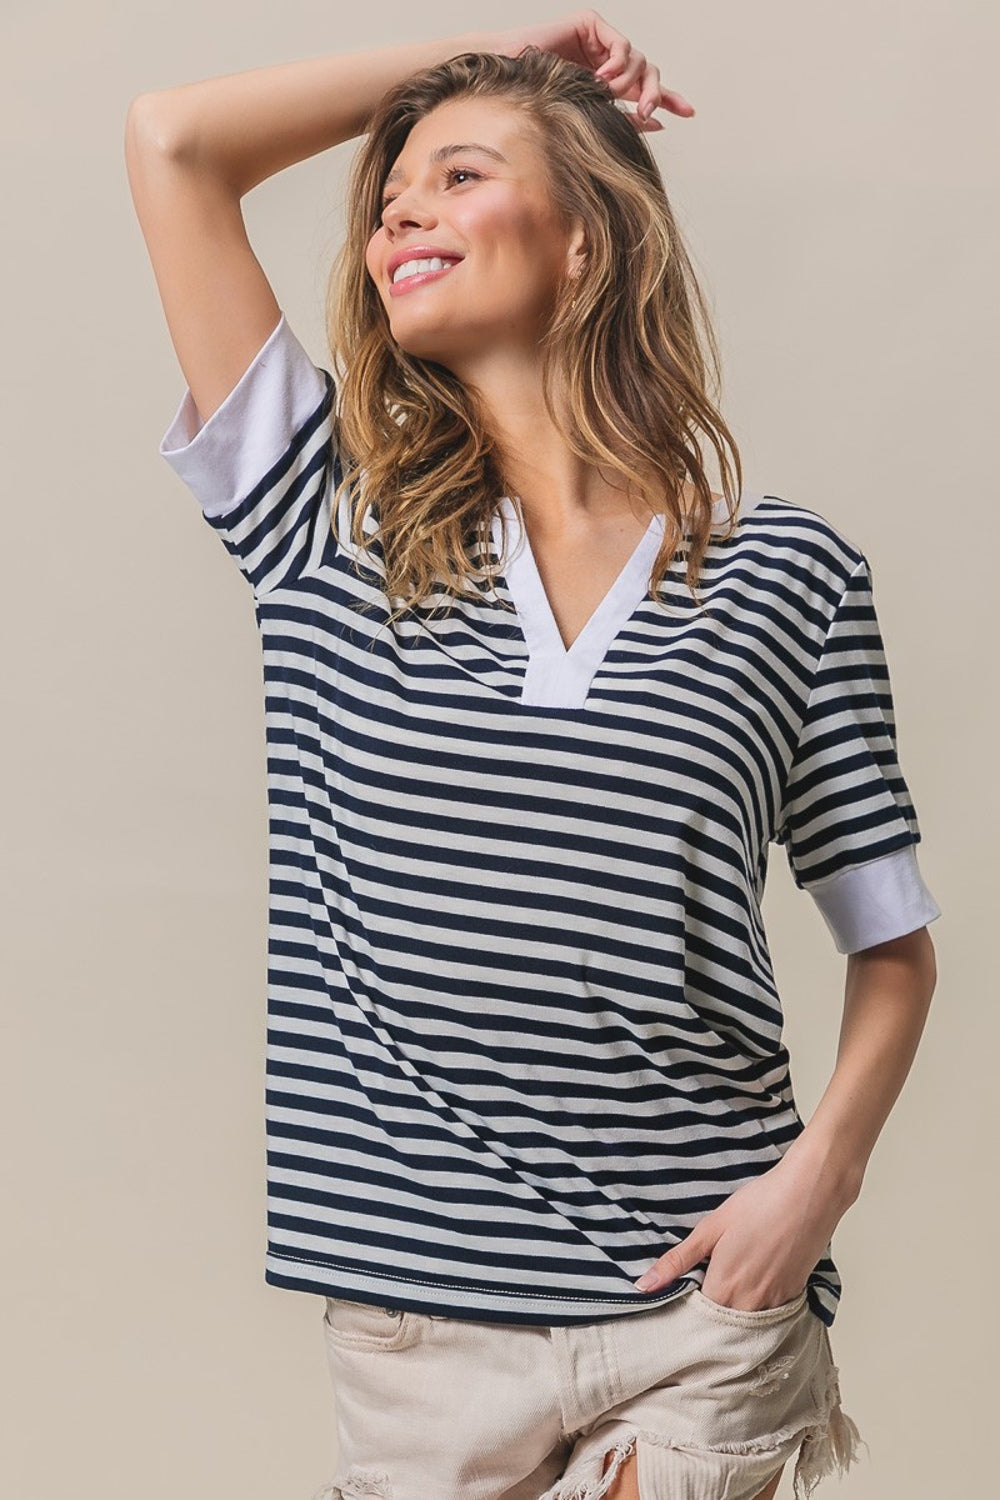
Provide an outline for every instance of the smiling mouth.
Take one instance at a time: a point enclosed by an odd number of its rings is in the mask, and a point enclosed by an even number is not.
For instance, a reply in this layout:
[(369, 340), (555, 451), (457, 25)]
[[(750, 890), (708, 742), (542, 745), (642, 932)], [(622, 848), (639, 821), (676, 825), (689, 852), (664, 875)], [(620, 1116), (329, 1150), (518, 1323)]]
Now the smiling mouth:
[(456, 261), (437, 269), (414, 273), (395, 282), (390, 282), (389, 287), (390, 295), (396, 296), (431, 281), (441, 278), (453, 270), (462, 261)]

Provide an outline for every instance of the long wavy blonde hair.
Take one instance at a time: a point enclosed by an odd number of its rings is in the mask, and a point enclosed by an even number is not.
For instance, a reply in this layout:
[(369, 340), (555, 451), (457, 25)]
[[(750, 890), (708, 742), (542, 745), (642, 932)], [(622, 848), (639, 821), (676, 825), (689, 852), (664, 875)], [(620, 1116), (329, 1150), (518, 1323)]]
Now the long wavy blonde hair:
[[(710, 317), (657, 167), (643, 138), (607, 85), (585, 69), (532, 46), (513, 57), (486, 52), (466, 52), (407, 78), (383, 96), (371, 117), (349, 181), (347, 236), (330, 272), (326, 301), (327, 337), (335, 365), (340, 369), (336, 443), (343, 470), (332, 522), (337, 537), (339, 501), (364, 471), (356, 503), (349, 506), (351, 541), (377, 555), (385, 594), (412, 610), (436, 589), (476, 595), (492, 583), (488, 547), (490, 521), (500, 496), (510, 493), (481, 402), (446, 367), (408, 355), (393, 339), (385, 309), (365, 263), (367, 243), (380, 224), (383, 184), (413, 125), (441, 103), (467, 97), (498, 100), (512, 107), (543, 144), (550, 199), (567, 227), (578, 217), (588, 226), (585, 267), (558, 289), (554, 310), (540, 343), (545, 406), (573, 453), (625, 481), (623, 487), (666, 515), (663, 541), (651, 568), (650, 591), (655, 598), (675, 555), (687, 553), (685, 580), (694, 596), (712, 527), (712, 495), (700, 443), (706, 439), (716, 453), (731, 534), (743, 480), (739, 451), (709, 392), (720, 394), (720, 356)], [(693, 502), (681, 505), (686, 480), (694, 489)]]

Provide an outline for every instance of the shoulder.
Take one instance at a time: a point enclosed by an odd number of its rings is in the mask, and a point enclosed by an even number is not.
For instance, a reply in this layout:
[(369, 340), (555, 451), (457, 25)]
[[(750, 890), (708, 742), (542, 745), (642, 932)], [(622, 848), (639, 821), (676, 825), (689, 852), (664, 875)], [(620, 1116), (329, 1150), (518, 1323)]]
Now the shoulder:
[[(868, 568), (867, 559), (859, 544), (819, 510), (771, 493), (745, 490), (741, 495), (736, 527), (728, 543), (752, 555), (761, 567), (837, 593), (843, 590), (854, 575)], [(724, 524), (726, 513), (724, 505), (721, 511)]]
[(781, 640), (794, 639), (802, 649), (817, 651), (846, 600), (869, 583), (868, 561), (858, 544), (819, 510), (772, 493), (743, 488), (734, 528), (729, 531), (725, 501), (717, 506), (718, 519), (713, 523), (714, 537), (706, 552), (707, 575), (744, 617), (769, 630), (778, 630)]

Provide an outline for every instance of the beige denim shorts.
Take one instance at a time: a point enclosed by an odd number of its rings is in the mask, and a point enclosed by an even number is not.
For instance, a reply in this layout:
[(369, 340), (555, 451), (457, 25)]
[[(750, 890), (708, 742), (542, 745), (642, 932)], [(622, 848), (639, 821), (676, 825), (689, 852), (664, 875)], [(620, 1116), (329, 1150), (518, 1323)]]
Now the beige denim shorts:
[(640, 1500), (752, 1500), (795, 1453), (794, 1494), (803, 1500), (827, 1473), (847, 1471), (862, 1440), (843, 1408), (827, 1328), (806, 1303), (806, 1293), (779, 1307), (746, 1312), (717, 1304), (696, 1287), (653, 1310), (571, 1326), (521, 1325), (442, 1317), (337, 1298), (325, 1298), (324, 1331), (333, 1391), (339, 1454), (334, 1477), (312, 1500), (596, 1500), (606, 1495), (624, 1461), (635, 1452)]

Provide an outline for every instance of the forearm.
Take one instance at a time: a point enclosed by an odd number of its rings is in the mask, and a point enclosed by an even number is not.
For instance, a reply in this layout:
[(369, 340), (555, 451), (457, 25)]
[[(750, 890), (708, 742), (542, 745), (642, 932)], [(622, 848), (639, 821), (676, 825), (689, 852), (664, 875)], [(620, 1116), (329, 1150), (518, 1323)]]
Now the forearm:
[(807, 1165), (849, 1206), (858, 1196), (871, 1153), (911, 1068), (923, 1030), (937, 975), (933, 945), (926, 929), (848, 957), (845, 1002), (836, 1065), (828, 1085), (805, 1129), (787, 1150), (786, 1157)]
[(441, 40), (406, 44), (351, 54), (339, 54), (255, 69), (142, 94), (132, 104), (133, 125), (140, 124), (146, 139), (188, 164), (201, 168), (229, 184), (240, 197), (277, 172), (365, 132), (367, 120), (383, 94), (407, 76), (464, 51), (502, 51), (511, 45), (512, 33), (469, 32)]

